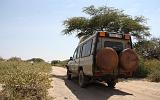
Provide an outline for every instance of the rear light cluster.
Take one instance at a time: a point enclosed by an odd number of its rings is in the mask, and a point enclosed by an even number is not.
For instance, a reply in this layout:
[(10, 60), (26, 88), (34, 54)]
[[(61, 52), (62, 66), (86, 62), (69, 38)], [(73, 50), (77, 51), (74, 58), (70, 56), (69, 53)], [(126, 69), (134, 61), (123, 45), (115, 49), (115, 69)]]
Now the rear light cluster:
[(98, 33), (99, 37), (108, 37), (113, 38), (124, 39), (129, 40), (131, 37), (132, 36), (128, 33), (124, 34), (120, 34), (110, 33), (104, 32), (100, 32)]

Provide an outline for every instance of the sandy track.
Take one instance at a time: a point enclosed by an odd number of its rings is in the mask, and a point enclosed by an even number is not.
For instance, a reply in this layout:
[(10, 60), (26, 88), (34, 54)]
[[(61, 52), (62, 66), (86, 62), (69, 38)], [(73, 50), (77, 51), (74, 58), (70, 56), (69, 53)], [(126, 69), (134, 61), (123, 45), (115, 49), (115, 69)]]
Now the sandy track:
[(123, 80), (123, 81), (116, 84), (116, 88), (114, 89), (112, 89), (108, 88), (106, 84), (98, 83), (92, 83), (86, 88), (81, 88), (79, 87), (76, 79), (70, 81), (66, 79), (66, 69), (59, 67), (55, 67), (54, 65), (51, 75), (52, 81), (53, 79), (52, 84), (53, 88), (49, 89), (49, 95), (55, 100), (108, 100), (106, 99), (113, 100), (160, 100), (160, 83), (148, 82), (144, 80), (133, 79), (127, 80)]

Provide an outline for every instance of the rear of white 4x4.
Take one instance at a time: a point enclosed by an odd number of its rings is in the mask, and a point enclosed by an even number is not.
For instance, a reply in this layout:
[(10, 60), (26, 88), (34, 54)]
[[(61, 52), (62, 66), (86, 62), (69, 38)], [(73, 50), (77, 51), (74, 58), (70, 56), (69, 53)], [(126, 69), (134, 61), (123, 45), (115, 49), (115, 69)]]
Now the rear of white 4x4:
[(128, 34), (120, 34), (105, 32), (98, 32), (81, 43), (80, 43), (75, 51), (74, 55), (69, 62), (67, 66), (68, 72), (68, 78), (70, 79), (72, 74), (79, 76), (79, 85), (83, 87), (86, 83), (86, 81), (92, 80), (96, 80), (103, 81), (107, 82), (110, 87), (114, 87), (119, 77), (130, 77), (136, 69), (138, 66), (138, 57), (136, 53), (132, 49), (132, 45), (131, 36)]

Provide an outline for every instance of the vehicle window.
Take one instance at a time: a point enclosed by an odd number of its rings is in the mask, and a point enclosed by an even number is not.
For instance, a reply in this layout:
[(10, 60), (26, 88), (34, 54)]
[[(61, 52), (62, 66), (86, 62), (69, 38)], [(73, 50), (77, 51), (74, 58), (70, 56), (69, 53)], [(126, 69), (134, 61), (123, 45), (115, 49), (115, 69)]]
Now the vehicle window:
[(117, 51), (122, 51), (123, 49), (123, 43), (119, 42), (111, 41), (105, 41), (104, 43), (104, 47), (110, 47), (116, 50)]
[(80, 58), (80, 47), (78, 47), (77, 56), (76, 58)]
[(76, 49), (73, 55), (73, 59), (76, 59), (77, 51), (77, 49)]
[(82, 50), (82, 57), (89, 56), (91, 52), (92, 44), (92, 40), (89, 40), (88, 42), (83, 45)]

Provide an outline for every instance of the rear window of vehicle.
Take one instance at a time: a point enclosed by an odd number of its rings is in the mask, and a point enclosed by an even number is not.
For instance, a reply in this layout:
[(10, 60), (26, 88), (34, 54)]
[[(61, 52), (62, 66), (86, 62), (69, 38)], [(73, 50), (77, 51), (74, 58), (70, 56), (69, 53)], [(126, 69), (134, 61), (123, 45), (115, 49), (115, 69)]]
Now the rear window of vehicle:
[(110, 47), (117, 51), (122, 51), (123, 49), (123, 43), (119, 42), (111, 41), (105, 41), (104, 43), (104, 47)]

